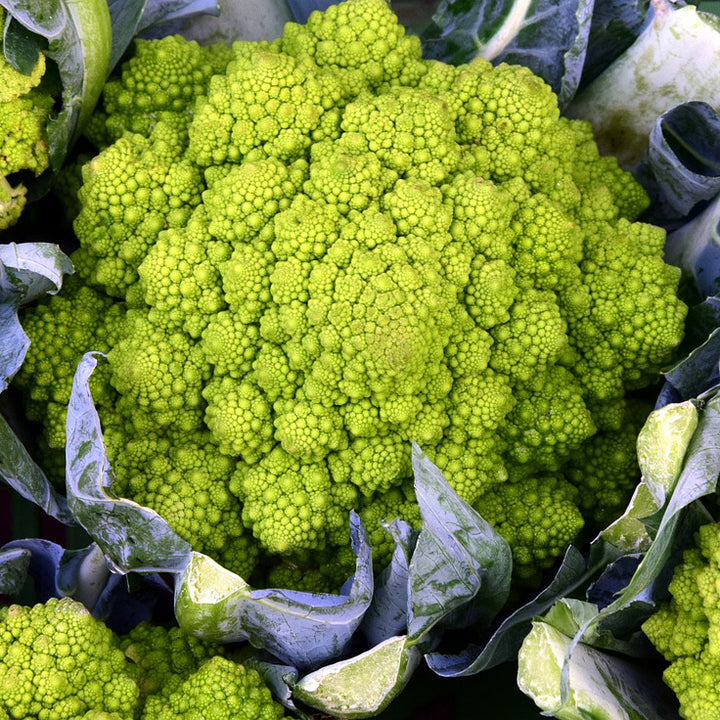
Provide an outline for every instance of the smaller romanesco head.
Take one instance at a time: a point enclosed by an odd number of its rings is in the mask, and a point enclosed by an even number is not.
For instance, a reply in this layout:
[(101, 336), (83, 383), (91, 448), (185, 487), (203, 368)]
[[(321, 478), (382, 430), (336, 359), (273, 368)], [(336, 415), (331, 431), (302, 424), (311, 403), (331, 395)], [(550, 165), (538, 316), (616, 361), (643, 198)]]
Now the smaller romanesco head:
[(127, 663), (116, 636), (76, 601), (64, 597), (30, 607), (14, 605), (0, 609), (0, 717), (4, 710), (8, 718), (62, 718), (66, 720), (82, 720), (89, 717), (109, 717), (115, 720), (132, 720), (138, 706), (139, 696), (134, 667)]

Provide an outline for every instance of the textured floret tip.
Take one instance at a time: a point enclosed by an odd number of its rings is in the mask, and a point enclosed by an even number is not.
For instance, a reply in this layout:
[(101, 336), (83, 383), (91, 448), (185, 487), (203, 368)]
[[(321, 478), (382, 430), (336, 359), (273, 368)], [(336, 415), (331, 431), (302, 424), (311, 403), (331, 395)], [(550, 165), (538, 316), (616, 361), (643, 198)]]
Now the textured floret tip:
[(121, 137), (127, 131), (147, 136), (160, 118), (173, 116), (179, 127), (188, 127), (196, 100), (205, 93), (213, 73), (223, 71), (231, 58), (231, 48), (223, 43), (204, 47), (177, 34), (152, 41), (137, 39), (133, 41), (131, 58), (123, 64), (120, 77), (110, 79), (103, 88), (102, 109), (95, 112), (84, 132), (99, 149), (105, 147)]
[[(0, 51), (0, 137), (2, 141), (2, 150), (0, 154), (0, 231), (17, 223), (27, 202), (27, 188), (12, 175), (23, 172), (37, 176), (47, 169), (50, 163), (48, 151), (47, 125), (54, 99), (38, 88), (46, 71), (46, 60), (44, 54), (40, 53), (33, 69), (27, 76), (14, 68)], [(0, 14), (0, 21), (4, 20), (4, 10)]]
[(154, 701), (146, 704), (142, 720), (192, 720), (199, 717), (208, 720), (279, 720), (285, 716), (282, 707), (273, 700), (272, 695), (257, 671), (216, 655), (159, 702)]
[(661, 605), (658, 611), (643, 624), (643, 630), (655, 647), (670, 663), (663, 675), (664, 681), (675, 693), (680, 703), (680, 715), (688, 720), (713, 720), (719, 716), (719, 698), (717, 679), (720, 668), (720, 567), (720, 524), (711, 523), (701, 527), (695, 538), (695, 546), (685, 551), (682, 562), (676, 567), (669, 586), (670, 600)]
[(66, 598), (61, 600), (52, 599), (32, 607), (13, 605), (0, 609), (0, 711), (4, 710), (8, 718), (62, 718), (66, 720), (79, 720), (97, 714), (106, 713), (115, 720), (131, 720), (139, 706), (139, 694), (134, 667), (127, 663), (116, 636), (76, 601)]
[[(678, 271), (662, 263), (663, 231), (634, 221), (648, 201), (639, 185), (611, 159), (600, 157), (588, 124), (561, 118), (551, 89), (527, 69), (477, 60), (460, 68), (421, 59), (419, 41), (407, 35), (384, 0), (348, 0), (311, 15), (306, 25), (289, 23), (277, 42), (240, 42), (210, 57), (178, 38), (142, 43), (108, 92), (108, 102), (126, 101), (133, 118), (139, 101), (130, 88), (159, 84), (143, 128), (131, 121), (125, 133), (85, 166), (76, 230), (81, 246), (72, 257), (80, 278), (130, 307), (108, 350), (111, 388), (120, 395), (111, 414), (101, 410), (119, 488), (130, 498), (156, 508), (195, 547), (248, 572), (262, 553), (282, 556), (295, 567), (348, 544), (348, 512), (359, 510), (382, 557), (389, 544), (376, 525), (394, 509), (412, 524), (410, 446), (416, 441), (469, 504), (483, 503), (514, 546), (525, 578), (550, 564), (585, 521), (593, 527), (626, 502), (633, 483), (628, 470), (615, 474), (622, 459), (634, 472), (632, 439), (638, 427), (624, 418), (626, 394), (655, 380), (681, 339), (685, 307), (676, 297)], [(519, 504), (517, 524), (505, 519), (496, 503), (530, 483), (544, 517)], [(157, 76), (164, 69), (190, 83), (177, 97)], [(127, 121), (119, 104), (106, 123)], [(555, 536), (540, 523), (557, 516)]]

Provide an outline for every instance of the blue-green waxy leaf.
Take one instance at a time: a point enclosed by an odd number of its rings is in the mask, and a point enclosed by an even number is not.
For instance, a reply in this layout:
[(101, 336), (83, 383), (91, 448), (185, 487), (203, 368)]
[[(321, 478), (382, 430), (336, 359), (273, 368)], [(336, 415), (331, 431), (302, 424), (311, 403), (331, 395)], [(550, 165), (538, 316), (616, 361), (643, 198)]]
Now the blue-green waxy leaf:
[(666, 241), (665, 250), (667, 262), (681, 268), (686, 276), (692, 280), (702, 297), (720, 295), (720, 193), (716, 198), (698, 215), (689, 222), (669, 234)]
[(258, 653), (249, 657), (243, 657), (242, 661), (245, 666), (255, 669), (263, 678), (266, 684), (270, 688), (274, 698), (285, 707), (293, 711), (294, 715), (304, 719), (308, 716), (300, 712), (292, 698), (292, 689), (299, 678), (298, 670), (291, 666), (277, 663), (265, 658), (263, 653)]
[(30, 342), (21, 327), (17, 314), (19, 307), (36, 299), (47, 293), (54, 294), (60, 289), (64, 275), (73, 272), (71, 261), (60, 251), (59, 246), (49, 243), (27, 243), (19, 244), (12, 243), (0, 245), (0, 336), (2, 340), (0, 347), (0, 392), (2, 392), (22, 364)]
[(720, 57), (720, 33), (717, 18), (698, 11), (693, 4), (682, 5), (664, 0), (652, 0), (654, 12), (633, 44), (596, 78), (578, 93), (566, 110), (567, 116), (588, 120), (593, 126), (595, 139), (602, 155), (614, 155), (625, 169), (635, 169), (645, 156), (649, 137), (658, 117), (680, 104), (692, 100), (702, 101), (713, 107), (720, 105), (720, 77), (707, 69), (716, 66)]
[(30, 553), (27, 549), (20, 547), (11, 548), (3, 547), (0, 550), (0, 595), (4, 595), (13, 596), (19, 594), (25, 582), (27, 575), (30, 562)]
[(686, 323), (686, 335), (683, 345), (692, 349), (686, 353), (680, 352), (683, 358), (665, 372), (666, 384), (658, 399), (658, 403), (675, 402), (697, 397), (720, 382), (720, 298), (708, 297), (702, 303), (690, 308)]
[(376, 579), (373, 600), (363, 619), (361, 629), (369, 645), (373, 646), (391, 637), (403, 634), (407, 627), (409, 607), (409, 565), (417, 538), (417, 533), (401, 520), (396, 520), (385, 526), (386, 531), (392, 536), (395, 542), (395, 549), (390, 563)]
[(211, 640), (233, 641), (246, 639), (256, 648), (266, 650), (283, 662), (303, 671), (314, 669), (345, 653), (371, 601), (373, 592), (372, 557), (365, 530), (356, 513), (351, 513), (350, 532), (353, 549), (357, 556), (355, 572), (351, 583), (346, 583), (341, 594), (318, 594), (278, 589), (253, 589), (240, 577), (226, 570), (205, 555), (194, 553), (176, 588), (175, 609), (177, 620), (185, 630)]
[(107, 562), (98, 546), (94, 543), (79, 550), (67, 550), (55, 543), (44, 539), (30, 538), (10, 542), (0, 549), (0, 594), (15, 595), (19, 593), (27, 577), (31, 577), (34, 585), (34, 597), (37, 602), (43, 602), (52, 597), (70, 597), (84, 604), (93, 615), (117, 632), (127, 632), (139, 622), (150, 619), (153, 607), (157, 604), (162, 592), (168, 594), (167, 589), (156, 575), (135, 576), (132, 591), (126, 577), (111, 573)]
[(295, 22), (305, 24), (312, 11), (323, 11), (332, 5), (336, 4), (341, 0), (286, 0)]
[[(1, 4), (16, 21), (29, 31), (47, 40), (46, 55), (56, 62), (62, 83), (62, 107), (58, 116), (49, 122), (48, 129), (49, 151), (53, 169), (59, 168), (71, 143), (76, 139), (82, 126), (89, 117), (101, 93), (108, 70), (111, 46), (111, 24), (106, 0), (0, 0)], [(10, 37), (16, 43), (23, 43), (19, 33)], [(16, 55), (20, 50), (11, 48)]]
[(579, 550), (570, 545), (554, 578), (536, 597), (513, 612), (501, 623), (484, 646), (471, 645), (459, 654), (444, 654), (440, 652), (427, 653), (425, 657), (428, 666), (436, 673), (444, 677), (458, 677), (472, 675), (513, 659), (530, 629), (532, 619), (548, 610), (556, 600), (573, 592), (588, 577), (588, 565)]
[(118, 498), (112, 494), (113, 475), (108, 460), (99, 418), (94, 406), (89, 386), (89, 379), (97, 363), (95, 355), (88, 352), (80, 362), (75, 374), (67, 415), (66, 446), (66, 474), (68, 505), (72, 513), (121, 573), (132, 570), (178, 572), (186, 566), (190, 557), (191, 546), (179, 537), (156, 512), (128, 500)]
[[(53, 294), (60, 289), (64, 275), (72, 272), (72, 264), (56, 245), (48, 243), (32, 243), (18, 244), (12, 243), (0, 245), (0, 356), (0, 393), (4, 390), (23, 362), (29, 345), (29, 339), (23, 330), (18, 317), (18, 309), (23, 305), (48, 293)], [(73, 524), (64, 498), (56, 492), (0, 412), (0, 479), (8, 484), (24, 497), (40, 506), (50, 515), (64, 523)]]
[(41, 52), (46, 51), (47, 43), (43, 38), (32, 33), (10, 16), (6, 16), (3, 37), (3, 48), (5, 57), (12, 67), (25, 75), (31, 75), (37, 63)]
[(631, 45), (640, 33), (647, 14), (649, 2), (645, 0), (604, 0), (600, 2), (594, 2), (593, 14), (588, 41), (588, 46), (582, 73), (581, 86), (589, 83), (598, 75), (617, 57)]
[(552, 0), (441, 0), (431, 24), (425, 31), (422, 38), (426, 56), (456, 64), (468, 62), (478, 55), (495, 63), (503, 62), (525, 65), (547, 82), (558, 96), (562, 107), (573, 97), (580, 81), (592, 16), (593, 0), (565, 0), (559, 3)]
[(25, 447), (13, 431), (1, 413), (0, 415), (0, 480), (5, 482), (23, 497), (33, 502), (44, 510), (47, 514), (68, 525), (74, 525), (75, 521), (68, 509), (66, 499), (54, 489), (38, 465), (33, 461)]
[(409, 567), (409, 593), (410, 613), (407, 633), (414, 639), (422, 639), (435, 625), (462, 627), (471, 624), (487, 624), (505, 603), (509, 591), (512, 567), (511, 551), (506, 541), (476, 512), (455, 493), (442, 474), (414, 443), (412, 453), (412, 461), (417, 499), (422, 517), (422, 526)]
[(666, 226), (677, 225), (700, 203), (708, 202), (720, 192), (720, 150), (717, 139), (720, 128), (720, 115), (705, 102), (688, 102), (676, 106), (659, 117), (649, 136), (649, 146), (642, 166), (636, 171), (636, 175), (650, 195), (652, 203), (648, 220)]
[(226, 0), (222, 5), (221, 14), (214, 16), (209, 14), (196, 18), (190, 23), (183, 23), (180, 32), (187, 38), (196, 40), (201, 44), (233, 41), (238, 39), (247, 40), (272, 39), (282, 36), (285, 24), (293, 19), (286, 0)]
[[(660, 575), (664, 572), (678, 536), (687, 533), (685, 518), (690, 517), (691, 525), (696, 526), (697, 520), (690, 511), (695, 500), (715, 491), (720, 473), (720, 397), (715, 390), (702, 399), (698, 399), (698, 422), (684, 456), (683, 464), (665, 507), (658, 511), (660, 515), (652, 542), (642, 549), (644, 553), (629, 581), (613, 600), (587, 620), (580, 623), (576, 634), (563, 640), (564, 645), (559, 684), (553, 691), (552, 702), (546, 705), (538, 700), (537, 672), (531, 668), (526, 674), (526, 684), (537, 703), (547, 711), (575, 702), (577, 676), (573, 681), (573, 668), (588, 661), (586, 641), (603, 637), (604, 632), (612, 628), (628, 628), (652, 608), (653, 598), (652, 588)], [(611, 680), (616, 671), (620, 672), (619, 683), (628, 673), (603, 655), (599, 662)], [(539, 648), (547, 642), (547, 631), (534, 627)], [(611, 525), (595, 543), (604, 543), (604, 536), (612, 537), (613, 529)], [(638, 500), (635, 496), (625, 516), (630, 515)], [(667, 716), (652, 714), (638, 717), (662, 718)], [(655, 501), (654, 494), (648, 489), (647, 496)], [(662, 455), (662, 446), (656, 451)]]

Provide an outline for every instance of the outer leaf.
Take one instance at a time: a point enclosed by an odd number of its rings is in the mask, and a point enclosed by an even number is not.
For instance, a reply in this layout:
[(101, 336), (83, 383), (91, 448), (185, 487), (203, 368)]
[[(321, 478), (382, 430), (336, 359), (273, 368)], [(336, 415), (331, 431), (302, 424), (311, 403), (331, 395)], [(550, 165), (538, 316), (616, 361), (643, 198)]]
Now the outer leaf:
[(18, 320), (17, 313), (19, 307), (47, 293), (54, 294), (61, 288), (63, 275), (73, 272), (72, 264), (56, 245), (48, 243), (33, 243), (19, 244), (12, 243), (0, 245), (0, 336), (4, 340), (0, 346), (0, 392), (2, 392), (22, 364), (29, 345), (29, 341)]
[(720, 62), (720, 35), (717, 18), (698, 12), (691, 4), (675, 10), (666, 0), (654, 0), (655, 15), (634, 44), (576, 97), (568, 108), (568, 116), (590, 120), (602, 154), (616, 156), (625, 168), (635, 167), (642, 159), (648, 146), (648, 139), (658, 117), (675, 106), (691, 98), (715, 107), (720, 106), (720, 76), (707, 70)]
[(702, 296), (714, 296), (720, 294), (720, 193), (705, 210), (688, 223), (668, 235), (665, 248), (667, 262), (680, 267), (688, 277), (692, 279)]
[(196, 19), (187, 27), (183, 27), (182, 34), (186, 37), (197, 40), (202, 44), (220, 41), (270, 39), (282, 36), (284, 24), (292, 20), (290, 10), (285, 0), (225, 0), (219, 17), (204, 16)]
[(180, 24), (187, 18), (207, 13), (217, 15), (219, 11), (218, 4), (215, 0), (107, 0), (112, 26), (112, 46), (109, 65), (109, 71), (115, 67), (127, 49), (134, 37), (142, 33), (156, 37), (178, 31), (180, 27), (172, 27), (171, 23)]
[(373, 600), (363, 619), (361, 629), (369, 645), (374, 646), (387, 639), (404, 633), (407, 627), (409, 607), (409, 564), (417, 538), (417, 533), (401, 520), (396, 520), (385, 526), (386, 531), (392, 536), (395, 542), (395, 548), (391, 562), (380, 574), (376, 580)]
[(111, 30), (110, 17), (105, 0), (11, 0), (0, 0), (0, 2), (14, 19), (30, 31), (46, 39), (48, 43), (46, 53), (58, 66), (63, 87), (62, 109), (58, 117), (50, 122), (48, 129), (49, 147), (52, 166), (57, 170), (60, 166), (69, 147), (90, 115), (101, 93), (109, 65), (111, 42)]
[(113, 479), (106, 452), (99, 418), (94, 407), (89, 387), (89, 378), (98, 362), (92, 353), (86, 353), (80, 363), (75, 374), (67, 415), (66, 471), (68, 504), (72, 513), (115, 565), (116, 571), (124, 573), (132, 570), (178, 572), (189, 563), (191, 549), (188, 543), (181, 539), (156, 512), (130, 501), (115, 497), (110, 490)]
[[(537, 620), (523, 643), (518, 658), (518, 687), (535, 701), (544, 713), (563, 720), (585, 720), (605, 718), (616, 720), (671, 720), (677, 717), (671, 694), (662, 682), (659, 673), (650, 671), (646, 667), (615, 656), (608, 655), (590, 645), (578, 644), (574, 649), (569, 666), (569, 680), (566, 696), (561, 693), (561, 673), (564, 661), (573, 641), (571, 636), (562, 631), (548, 621)], [(598, 611), (594, 606), (578, 602), (579, 608), (566, 607), (565, 619), (570, 624), (587, 624), (589, 615)], [(573, 611), (579, 613), (576, 618), (572, 618)]]
[(30, 562), (30, 552), (23, 548), (8, 548), (4, 547), (0, 549), (0, 595), (6, 595), (13, 596), (18, 594), (21, 590), (26, 578)]
[(154, 575), (135, 580), (133, 592), (129, 591), (127, 579), (111, 572), (98, 546), (94, 543), (80, 550), (70, 551), (48, 540), (32, 538), (12, 541), (0, 549), (0, 593), (14, 595), (18, 593), (28, 574), (34, 580), (36, 601), (43, 602), (52, 597), (71, 597), (83, 603), (97, 619), (101, 620), (116, 632), (127, 632), (140, 621), (150, 619), (152, 611), (158, 600), (158, 591), (167, 589)]
[(336, 4), (341, 0), (286, 0), (295, 21), (302, 24), (306, 23), (307, 19), (312, 11), (318, 10), (321, 11), (325, 10), (332, 5)]
[(648, 0), (605, 0), (595, 3), (588, 42), (588, 47), (582, 74), (582, 85), (586, 85), (596, 77), (615, 59), (633, 43), (642, 30), (649, 4)]
[(307, 716), (298, 709), (292, 698), (292, 689), (299, 678), (299, 674), (296, 668), (288, 665), (282, 665), (264, 658), (262, 652), (249, 657), (243, 657), (242, 661), (245, 666), (251, 667), (259, 672), (272, 692), (274, 698), (285, 707), (293, 711), (295, 715), (306, 720)]
[(422, 528), (409, 566), (410, 612), (408, 635), (418, 641), (439, 623), (459, 627), (474, 623), (488, 623), (505, 603), (509, 590), (512, 565), (511, 552), (507, 542), (465, 502), (455, 493), (436, 466), (431, 463), (415, 443), (412, 454), (416, 494), (422, 517)]
[(68, 509), (66, 500), (52, 486), (40, 468), (32, 459), (24, 446), (11, 429), (4, 417), (0, 413), (0, 479), (9, 485), (22, 496), (38, 505), (49, 515), (66, 524), (71, 525), (77, 524)]
[(601, 533), (604, 540), (625, 553), (634, 553), (648, 550), (653, 540), (645, 524), (646, 520), (660, 511), (675, 488), (681, 473), (690, 443), (697, 428), (699, 419), (696, 401), (691, 400), (678, 404), (669, 404), (652, 412), (638, 435), (638, 460), (642, 473), (642, 480), (636, 489), (625, 513)]
[[(583, 638), (594, 636), (602, 626), (608, 627), (625, 624), (625, 615), (635, 615), (638, 610), (638, 603), (648, 602), (648, 590), (662, 573), (673, 550), (674, 541), (683, 528), (684, 511), (697, 499), (715, 490), (720, 472), (720, 396), (716, 393), (710, 395), (701, 407), (698, 426), (689, 444), (682, 469), (662, 515), (654, 540), (648, 548), (628, 584), (613, 601), (580, 627), (577, 633), (566, 646), (566, 659), (562, 667), (559, 707), (571, 702), (572, 688), (572, 668), (575, 653)], [(584, 652), (581, 648), (581, 658)]]
[(359, 655), (324, 667), (304, 677), (294, 685), (293, 693), (297, 699), (336, 718), (364, 718), (373, 717), (387, 707), (406, 685), (422, 658), (422, 653), (406, 635), (388, 639)]
[(579, 84), (586, 51), (594, 0), (565, 0), (558, 2), (551, 0), (441, 0), (432, 23), (422, 37), (428, 57), (458, 64), (470, 61), (473, 57), (480, 56), (492, 61), (526, 65), (536, 74), (544, 78), (558, 95), (562, 107), (572, 98)]
[[(666, 506), (654, 541), (649, 547), (632, 579), (620, 596), (600, 613), (599, 619), (618, 611), (651, 584), (661, 571), (669, 555), (682, 510), (699, 498), (714, 491), (720, 474), (720, 395), (715, 395), (701, 408), (698, 425), (688, 445), (683, 466)], [(602, 536), (609, 537), (613, 526), (604, 532)]]
[(346, 594), (334, 595), (271, 589), (254, 590), (240, 577), (226, 570), (209, 558), (199, 553), (192, 553), (192, 558), (176, 587), (175, 610), (179, 623), (185, 630), (209, 639), (227, 642), (247, 639), (254, 647), (266, 650), (283, 662), (302, 670), (316, 668), (345, 653), (351, 639), (370, 603), (373, 591), (372, 560), (367, 536), (358, 516), (353, 513), (351, 517), (351, 538), (357, 558), (354, 578)]
[(471, 645), (462, 653), (449, 655), (438, 652), (429, 653), (425, 656), (429, 667), (437, 674), (446, 677), (456, 677), (472, 675), (515, 658), (523, 639), (529, 631), (532, 619), (548, 610), (559, 598), (569, 595), (586, 580), (594, 565), (589, 567), (579, 550), (572, 546), (567, 550), (559, 569), (550, 584), (529, 602), (516, 610), (503, 621), (484, 646)]
[[(690, 309), (686, 323), (686, 336), (684, 344), (693, 349), (671, 368), (665, 371), (666, 384), (677, 393), (678, 399), (696, 398), (717, 384), (720, 379), (718, 363), (720, 356), (720, 299), (711, 297)], [(657, 402), (670, 395), (670, 391), (666, 387)]]
[(720, 129), (720, 115), (704, 102), (688, 102), (679, 105), (660, 116), (650, 134), (647, 155), (636, 175), (649, 193), (652, 201), (649, 218), (652, 222), (670, 227), (679, 223), (697, 206), (710, 200), (720, 191), (720, 148), (716, 142)]

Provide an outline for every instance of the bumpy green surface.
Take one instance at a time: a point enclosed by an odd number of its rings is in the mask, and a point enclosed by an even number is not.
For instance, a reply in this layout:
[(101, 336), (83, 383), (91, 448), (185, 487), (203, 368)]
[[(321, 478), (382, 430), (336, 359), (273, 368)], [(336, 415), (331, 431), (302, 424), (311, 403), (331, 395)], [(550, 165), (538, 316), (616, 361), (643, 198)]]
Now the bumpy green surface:
[(76, 601), (66, 598), (28, 607), (13, 605), (0, 609), (0, 717), (4, 710), (8, 718), (48, 720), (59, 718), (78, 720), (88, 717), (106, 717), (115, 720), (132, 720), (139, 701), (139, 694), (134, 666), (127, 664), (116, 636)]
[(671, 599), (643, 624), (643, 630), (658, 650), (670, 663), (663, 676), (666, 683), (676, 694), (680, 703), (680, 715), (688, 720), (715, 720), (720, 717), (720, 689), (717, 681), (720, 671), (720, 524), (709, 524), (700, 528), (695, 548), (686, 551), (682, 563), (677, 566), (669, 587)]
[[(73, 257), (81, 279), (130, 308), (109, 354), (110, 385), (121, 397), (104, 417), (120, 492), (158, 509), (192, 545), (247, 575), (259, 551), (287, 557), (291, 569), (347, 543), (347, 514), (354, 507), (369, 523), (382, 562), (391, 548), (376, 522), (399, 515), (417, 525), (409, 488), (411, 441), (416, 441), (467, 501), (487, 508), (531, 477), (549, 517), (560, 516), (551, 540), (530, 509), (514, 532), (537, 540), (519, 562), (528, 572), (551, 561), (596, 509), (610, 514), (625, 502), (625, 488), (598, 470), (585, 486), (582, 471), (602, 449), (587, 446), (598, 433), (621, 432), (626, 392), (652, 381), (681, 338), (685, 308), (675, 297), (679, 271), (662, 263), (663, 231), (634, 221), (648, 202), (642, 190), (611, 158), (599, 156), (589, 124), (560, 118), (556, 98), (544, 82), (522, 67), (475, 62), (459, 68), (421, 59), (419, 41), (407, 36), (383, 0), (351, 0), (311, 16), (306, 26), (288, 24), (281, 40), (236, 43), (208, 80), (201, 72), (181, 97), (158, 85), (157, 105), (142, 122), (132, 120), (147, 82), (156, 82), (163, 62), (176, 69), (181, 39), (143, 44), (108, 91), (99, 124), (113, 137), (113, 119), (129, 130), (86, 165), (75, 229), (81, 245)], [(189, 42), (183, 73), (208, 63)], [(571, 460), (576, 494), (561, 480)]]
[[(53, 102), (51, 97), (37, 89), (46, 71), (46, 58), (40, 52), (35, 66), (28, 76), (16, 71), (0, 52), (0, 137), (2, 141), (2, 151), (0, 155), (0, 230), (4, 230), (17, 222), (26, 204), (27, 189), (17, 178), (16, 173), (23, 172), (39, 175), (49, 167), (48, 145), (46, 125)], [(0, 7), (0, 24), (5, 25), (5, 11)], [(0, 51), (2, 51), (2, 43), (0, 39)]]

